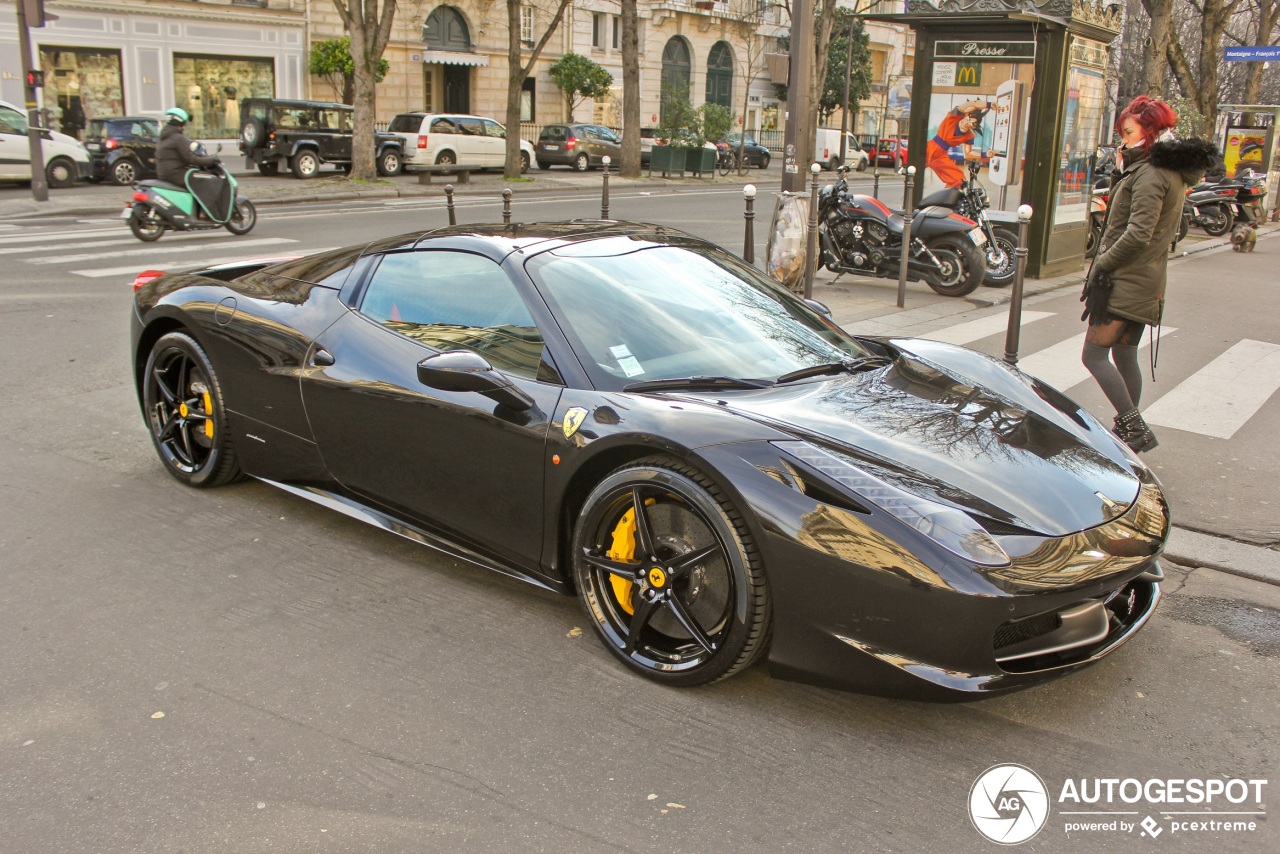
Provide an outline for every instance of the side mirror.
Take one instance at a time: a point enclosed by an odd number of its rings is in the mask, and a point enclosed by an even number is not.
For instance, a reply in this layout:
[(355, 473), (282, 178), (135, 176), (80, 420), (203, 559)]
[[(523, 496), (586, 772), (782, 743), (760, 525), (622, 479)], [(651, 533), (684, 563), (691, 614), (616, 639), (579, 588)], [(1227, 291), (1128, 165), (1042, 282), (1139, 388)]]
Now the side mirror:
[(805, 299), (804, 302), (813, 310), (824, 317), (829, 320), (833, 319), (830, 309), (822, 302), (812, 299)]
[(480, 355), (471, 351), (458, 350), (443, 353), (423, 359), (417, 366), (417, 377), (423, 385), (443, 391), (468, 392), (478, 393), (514, 410), (523, 411), (533, 408), (534, 400), (498, 372)]

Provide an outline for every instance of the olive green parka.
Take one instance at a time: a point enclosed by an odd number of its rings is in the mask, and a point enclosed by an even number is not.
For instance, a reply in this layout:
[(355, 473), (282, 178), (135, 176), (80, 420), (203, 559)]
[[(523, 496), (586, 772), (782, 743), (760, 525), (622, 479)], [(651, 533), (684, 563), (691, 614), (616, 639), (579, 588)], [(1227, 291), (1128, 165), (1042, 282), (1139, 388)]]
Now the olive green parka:
[(1123, 150), (1124, 167), (1113, 186), (1106, 228), (1094, 268), (1111, 273), (1113, 287), (1106, 308), (1111, 315), (1152, 325), (1159, 323), (1163, 309), (1168, 251), (1179, 225), (1186, 187), (1197, 183), (1214, 162), (1217, 152), (1212, 143), (1199, 139), (1159, 141), (1151, 146)]

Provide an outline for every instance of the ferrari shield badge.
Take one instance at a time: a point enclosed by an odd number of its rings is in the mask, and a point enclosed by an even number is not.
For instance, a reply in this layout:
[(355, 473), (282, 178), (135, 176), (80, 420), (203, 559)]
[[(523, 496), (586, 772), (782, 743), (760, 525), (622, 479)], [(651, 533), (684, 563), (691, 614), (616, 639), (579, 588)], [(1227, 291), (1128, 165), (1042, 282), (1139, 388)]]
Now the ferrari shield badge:
[(587, 414), (587, 410), (581, 407), (571, 407), (565, 414), (563, 421), (563, 432), (566, 438), (568, 438), (575, 434), (585, 419)]

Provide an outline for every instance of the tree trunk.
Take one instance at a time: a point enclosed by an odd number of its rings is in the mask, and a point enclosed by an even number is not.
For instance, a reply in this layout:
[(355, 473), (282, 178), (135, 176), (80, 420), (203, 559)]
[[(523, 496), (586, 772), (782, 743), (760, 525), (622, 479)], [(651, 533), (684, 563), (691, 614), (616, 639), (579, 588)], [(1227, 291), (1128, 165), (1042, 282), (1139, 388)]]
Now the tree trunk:
[(805, 82), (809, 87), (810, 95), (808, 125), (810, 132), (807, 139), (796, 139), (797, 155), (796, 162), (805, 173), (804, 187), (807, 187), (812, 179), (809, 169), (814, 161), (818, 122), (819, 105), (827, 72), (828, 54), (836, 7), (836, 0), (827, 0), (822, 5), (815, 28), (815, 40), (816, 60), (813, 66), (813, 75), (810, 80)]
[(351, 44), (350, 50), (354, 65), (354, 124), (352, 144), (352, 167), (351, 176), (353, 180), (371, 181), (376, 178), (375, 159), (376, 81), (378, 67), (389, 38), (397, 0), (382, 0), (383, 5), (379, 14), (378, 0), (363, 0), (360, 6), (346, 4), (341, 0), (333, 0), (350, 36)]
[(1142, 74), (1140, 91), (1152, 97), (1160, 97), (1163, 92), (1163, 85), (1168, 63), (1169, 46), (1171, 35), (1173, 8), (1173, 0), (1143, 0), (1150, 17), (1150, 26), (1149, 39), (1144, 43)]
[(620, 176), (634, 179), (640, 175), (642, 158), (641, 151), (640, 73), (639, 64), (637, 0), (621, 0), (623, 85), (623, 128)]
[(506, 116), (507, 135), (504, 174), (505, 179), (514, 179), (520, 175), (520, 95), (524, 81), (536, 63), (545, 46), (562, 21), (569, 0), (561, 0), (553, 19), (536, 44), (530, 51), (527, 64), (521, 62), (523, 53), (520, 38), (520, 18), (521, 0), (507, 0), (508, 48), (508, 86)]
[[(1255, 46), (1271, 46), (1273, 34), (1280, 23), (1280, 3), (1275, 0), (1255, 0), (1258, 10), (1256, 35), (1253, 41)], [(1247, 104), (1258, 104), (1263, 81), (1264, 63), (1257, 61), (1247, 63), (1243, 102)], [(1245, 116), (1245, 120), (1250, 123), (1256, 123), (1256, 118), (1262, 114), (1253, 113)]]

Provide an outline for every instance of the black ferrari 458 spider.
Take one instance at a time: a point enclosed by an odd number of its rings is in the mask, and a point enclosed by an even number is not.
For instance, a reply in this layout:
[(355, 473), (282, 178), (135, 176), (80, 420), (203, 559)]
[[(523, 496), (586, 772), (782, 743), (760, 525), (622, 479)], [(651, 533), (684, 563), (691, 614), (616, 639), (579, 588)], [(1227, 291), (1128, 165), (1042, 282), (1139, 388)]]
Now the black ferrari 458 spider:
[(442, 228), (307, 257), (139, 277), (132, 328), (134, 370), (144, 419), (166, 470), (192, 487), (212, 487), (248, 475), (481, 565), (578, 597), (605, 648), (632, 670), (669, 685), (703, 685), (766, 658), (774, 675), (860, 691), (930, 698), (971, 698), (1031, 684), (1099, 660), (1138, 632), (1156, 608), (1170, 514), (1151, 471), (1081, 407), (1028, 375), (969, 349), (925, 340), (854, 337), (742, 260), (702, 240), (652, 224), (574, 223)]

